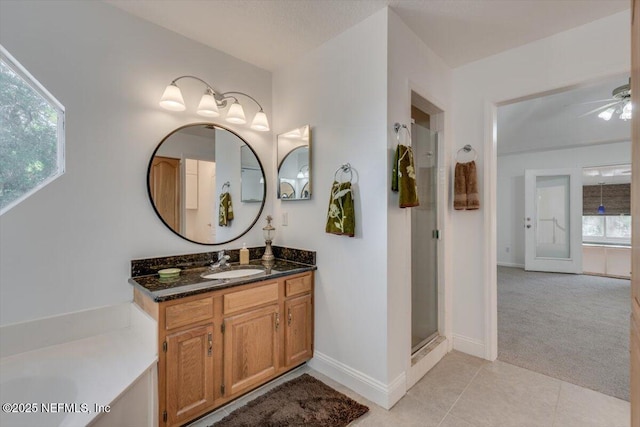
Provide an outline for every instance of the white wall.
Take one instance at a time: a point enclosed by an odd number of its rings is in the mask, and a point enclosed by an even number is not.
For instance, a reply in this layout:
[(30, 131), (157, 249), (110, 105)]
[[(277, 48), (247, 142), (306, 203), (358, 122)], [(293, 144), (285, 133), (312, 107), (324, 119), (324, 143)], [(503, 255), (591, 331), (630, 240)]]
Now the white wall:
[(529, 169), (580, 168), (595, 166), (628, 163), (631, 155), (631, 142), (621, 142), (617, 143), (532, 153), (497, 156), (497, 247), (497, 256), (499, 265), (516, 266), (524, 266), (524, 237), (524, 170)]
[[(398, 204), (398, 194), (390, 191), (391, 183), (391, 170), (397, 141), (393, 126), (395, 122), (409, 125), (411, 117), (411, 91), (416, 92), (444, 112), (444, 124), (440, 126), (442, 131), (445, 164), (441, 165), (444, 171), (448, 164), (452, 132), (450, 117), (452, 94), (452, 72), (437, 55), (416, 36), (393, 11), (389, 9), (388, 84), (388, 107), (386, 123), (386, 177), (387, 240), (387, 273), (388, 325), (387, 334), (389, 358), (388, 364), (389, 378), (392, 382), (406, 376), (407, 372), (411, 367), (411, 214), (410, 209), (399, 209)], [(441, 254), (447, 251), (449, 228), (449, 214), (441, 218), (444, 239)], [(450, 269), (448, 266), (441, 278), (444, 285), (450, 282)], [(450, 308), (451, 299), (446, 294), (446, 288), (440, 296)], [(447, 183), (445, 177), (440, 184), (446, 189)], [(445, 199), (441, 201), (446, 208), (450, 203)], [(449, 309), (445, 308), (445, 312), (449, 316)]]
[[(275, 201), (275, 244), (317, 250), (317, 264), (315, 298), (315, 355), (312, 365), (329, 374), (372, 399), (380, 400), (374, 395), (378, 390), (382, 395), (388, 381), (387, 362), (387, 211), (386, 207), (387, 179), (387, 117), (386, 110), (387, 88), (387, 14), (385, 10), (375, 14), (300, 58), (292, 65), (275, 72), (273, 76), (274, 112), (274, 133), (279, 134), (306, 124), (311, 124), (313, 196), (309, 201)], [(335, 171), (340, 165), (349, 162), (353, 166), (356, 219), (356, 232), (353, 238), (325, 233), (328, 198)], [(288, 226), (281, 226), (281, 213), (288, 213)], [(368, 390), (361, 389), (364, 382), (370, 386)]]
[(629, 15), (626, 11), (482, 60), (455, 69), (453, 76), (453, 128), (455, 132), (455, 150), (469, 143), (478, 151), (478, 163), (481, 209), (477, 211), (453, 211), (453, 251), (455, 255), (454, 283), (454, 348), (491, 359), (496, 357), (496, 343), (489, 338), (495, 335), (495, 311), (488, 308), (495, 304), (495, 213), (495, 175), (496, 161), (493, 143), (493, 105), (521, 97), (625, 72), (630, 68), (629, 54), (630, 50)]
[[(204, 121), (193, 112), (203, 90), (200, 85), (187, 81), (182, 86), (188, 111), (183, 113), (168, 112), (157, 106), (165, 86), (176, 76), (192, 74), (209, 81), (217, 90), (241, 90), (257, 98), (271, 118), (271, 77), (270, 73), (127, 14), (101, 2), (68, 2), (48, 1), (4, 2), (0, 3), (0, 38), (2, 45), (66, 107), (66, 174), (0, 217), (0, 321), (2, 325), (131, 300), (132, 288), (128, 283), (130, 259), (207, 251), (220, 248), (193, 244), (176, 236), (164, 226), (153, 210), (147, 197), (146, 178), (148, 161), (157, 144), (172, 130), (184, 124)], [(224, 123), (249, 141), (262, 159), (272, 159), (272, 133), (262, 133)], [(260, 226), (241, 239), (250, 246), (263, 244)], [(274, 188), (270, 185), (263, 217), (270, 211)], [(274, 179), (271, 161), (264, 161), (267, 178)], [(239, 248), (241, 243), (233, 242), (223, 247)], [(254, 113), (247, 102), (247, 114)]]
[(170, 137), (166, 139), (156, 153), (156, 155), (180, 159), (187, 158), (212, 161), (210, 162), (215, 162), (215, 140), (212, 133), (211, 138), (205, 138), (204, 136), (191, 134), (184, 132), (176, 132)]

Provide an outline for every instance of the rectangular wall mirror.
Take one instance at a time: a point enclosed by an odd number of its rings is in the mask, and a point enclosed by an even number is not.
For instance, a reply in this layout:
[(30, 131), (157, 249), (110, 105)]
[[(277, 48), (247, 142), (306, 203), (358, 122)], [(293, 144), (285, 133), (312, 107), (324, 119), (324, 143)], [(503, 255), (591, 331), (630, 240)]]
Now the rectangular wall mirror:
[(311, 198), (311, 132), (309, 124), (278, 135), (277, 142), (278, 172), (277, 193), (280, 200), (306, 200)]

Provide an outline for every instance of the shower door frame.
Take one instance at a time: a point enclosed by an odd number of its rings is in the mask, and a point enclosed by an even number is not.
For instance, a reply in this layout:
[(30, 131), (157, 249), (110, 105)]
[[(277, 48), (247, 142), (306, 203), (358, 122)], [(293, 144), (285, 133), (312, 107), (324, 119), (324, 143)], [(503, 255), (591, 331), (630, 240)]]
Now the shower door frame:
[[(443, 147), (442, 132), (424, 127), (430, 131), (435, 139), (435, 170), (434, 175), (435, 179), (433, 192), (435, 195), (435, 205), (434, 209), (435, 219), (435, 227), (433, 231), (438, 234), (431, 237), (435, 240), (435, 266), (436, 270), (435, 274), (436, 302), (437, 311), (436, 320), (436, 330), (428, 336), (415, 345), (411, 342), (410, 354), (413, 356), (439, 337), (443, 335), (443, 315), (444, 305), (441, 299), (441, 279), (444, 267), (442, 262), (443, 256), (441, 244), (442, 236), (442, 217), (443, 211), (442, 206), (443, 196), (441, 193), (441, 187), (444, 182), (443, 176), (444, 170), (442, 166), (443, 158)], [(423, 126), (416, 123), (412, 123), (412, 136), (416, 135), (414, 126)], [(412, 261), (411, 282), (413, 287), (413, 259)], [(413, 313), (411, 319), (411, 327), (412, 331), (411, 335), (413, 338)], [(411, 295), (411, 308), (413, 312), (413, 295)], [(416, 143), (412, 138), (412, 147)], [(413, 228), (411, 231), (411, 237), (413, 240)], [(414, 154), (418, 151), (414, 148)]]

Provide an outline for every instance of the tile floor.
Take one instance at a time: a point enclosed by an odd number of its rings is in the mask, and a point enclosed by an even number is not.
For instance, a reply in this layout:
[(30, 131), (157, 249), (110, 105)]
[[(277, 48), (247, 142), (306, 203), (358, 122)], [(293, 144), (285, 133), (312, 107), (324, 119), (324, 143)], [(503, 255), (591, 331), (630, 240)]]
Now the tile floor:
[(499, 361), (490, 362), (455, 351), (448, 354), (399, 401), (391, 410), (387, 411), (314, 370), (304, 366), (259, 389), (194, 423), (189, 427), (206, 427), (227, 415), (232, 411), (279, 384), (303, 373), (307, 372), (339, 391), (368, 406), (371, 411), (349, 425), (361, 427), (429, 426), (438, 427), (629, 427), (630, 411), (629, 403), (600, 393)]

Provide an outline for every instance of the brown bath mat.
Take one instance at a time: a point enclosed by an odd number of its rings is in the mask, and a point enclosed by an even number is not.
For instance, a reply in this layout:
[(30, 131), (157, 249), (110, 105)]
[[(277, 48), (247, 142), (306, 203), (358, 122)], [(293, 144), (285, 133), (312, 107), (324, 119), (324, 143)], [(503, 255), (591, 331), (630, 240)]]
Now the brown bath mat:
[(291, 427), (295, 426), (314, 427), (339, 427), (346, 426), (351, 422), (367, 412), (369, 408), (340, 393), (308, 374), (304, 374), (278, 386), (234, 411), (230, 415), (209, 427)]

